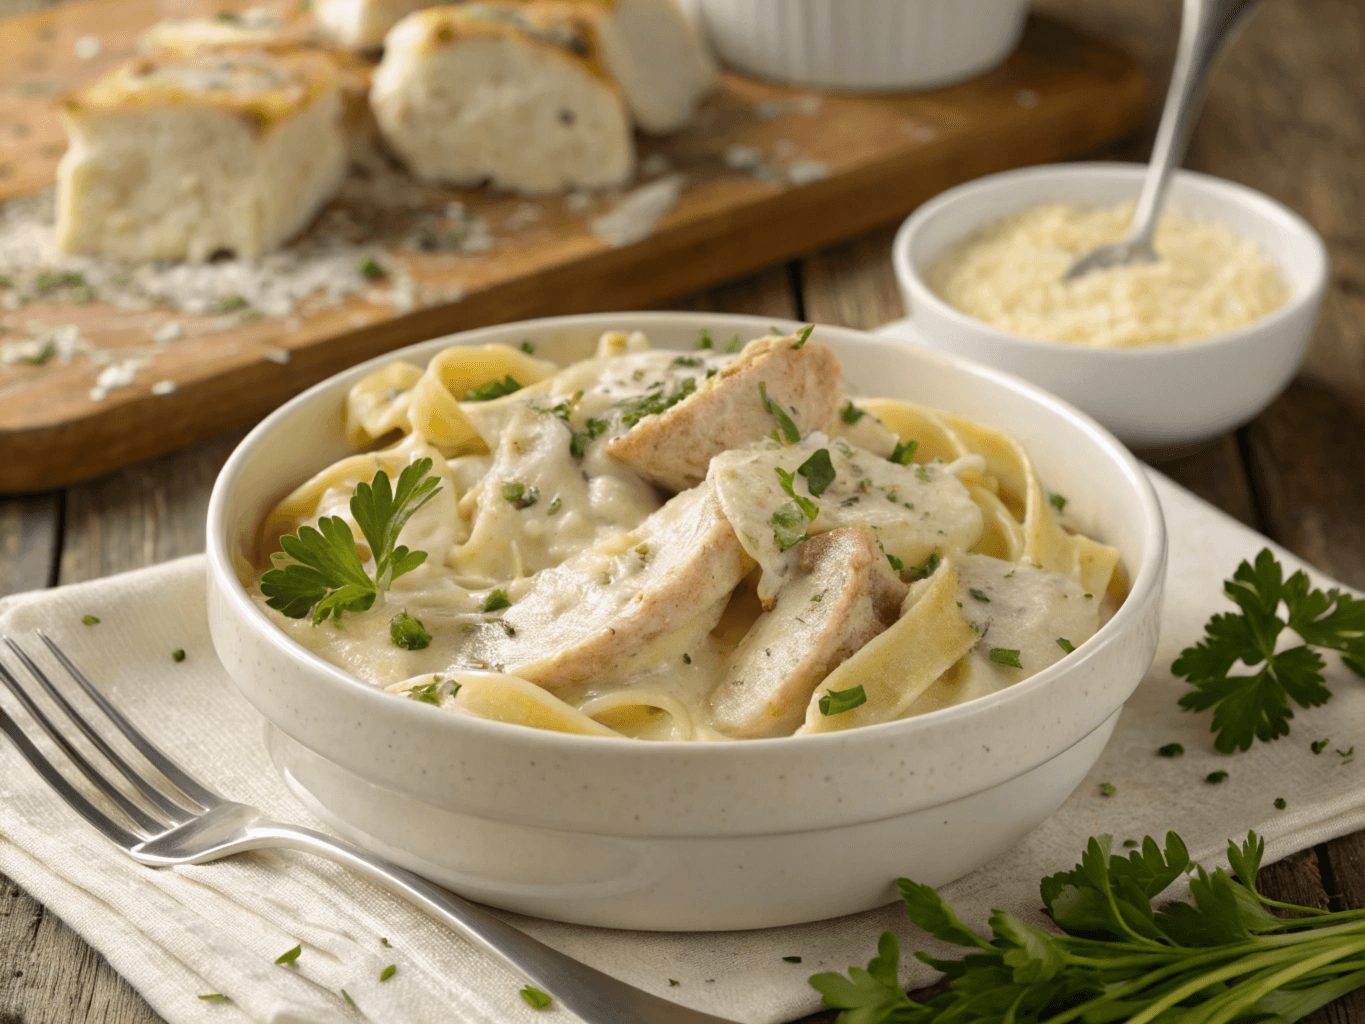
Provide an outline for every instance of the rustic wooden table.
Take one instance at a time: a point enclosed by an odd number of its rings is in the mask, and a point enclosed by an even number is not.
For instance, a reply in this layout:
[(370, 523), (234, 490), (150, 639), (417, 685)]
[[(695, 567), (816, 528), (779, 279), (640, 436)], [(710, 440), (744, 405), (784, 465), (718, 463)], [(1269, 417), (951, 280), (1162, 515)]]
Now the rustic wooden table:
[[(1349, 585), (1365, 587), (1365, 305), (1365, 0), (1268, 0), (1225, 59), (1195, 133), (1186, 166), (1255, 186), (1299, 211), (1322, 232), (1331, 251), (1333, 274), (1326, 308), (1304, 371), (1283, 396), (1253, 422), (1194, 451), (1153, 461), (1182, 484)], [(201, 551), (207, 498), (218, 469), (243, 434), (234, 431), (187, 450), (56, 493), (0, 499), (0, 595), (86, 580)], [(152, 1024), (160, 1019), (102, 958), (45, 909), (0, 875), (0, 1024)], [(744, 312), (868, 328), (902, 315), (888, 259), (893, 225), (841, 245), (669, 305), (675, 308)], [(1168, 76), (1178, 24), (1180, 0), (1035, 0), (1035, 6), (1118, 42), (1139, 58), (1157, 84)], [(1363, 832), (1300, 853), (1262, 871), (1262, 887), (1278, 898), (1334, 909), (1365, 906), (1365, 836)], [(1311, 1020), (1365, 1023), (1365, 991), (1320, 1010)], [(1119, 152), (1097, 156), (1142, 159), (1151, 131)], [(0, 0), (0, 15), (40, 4), (45, 0)]]

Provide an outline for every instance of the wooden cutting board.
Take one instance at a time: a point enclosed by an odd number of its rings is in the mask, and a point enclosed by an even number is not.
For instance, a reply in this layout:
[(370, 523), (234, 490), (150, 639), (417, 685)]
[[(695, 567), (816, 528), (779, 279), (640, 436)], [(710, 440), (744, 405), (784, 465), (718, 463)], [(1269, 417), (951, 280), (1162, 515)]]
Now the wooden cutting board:
[[(290, 316), (255, 316), (250, 310), (194, 316), (159, 308), (128, 310), (68, 288), (0, 313), (0, 342), (32, 336), (46, 327), (74, 326), (95, 355), (0, 366), (0, 493), (58, 488), (192, 443), (219, 431), (254, 421), (306, 386), (376, 354), (445, 333), (532, 316), (649, 307), (890, 222), (947, 187), (993, 171), (1083, 155), (1136, 130), (1146, 114), (1146, 81), (1131, 59), (1118, 49), (1052, 20), (1033, 17), (1015, 54), (994, 72), (958, 86), (914, 95), (814, 95), (729, 74), (689, 128), (666, 138), (638, 140), (641, 160), (684, 178), (682, 196), (645, 239), (615, 246), (593, 232), (590, 223), (614, 207), (626, 190), (599, 193), (571, 204), (560, 198), (528, 200), (487, 190), (417, 189), (401, 216), (375, 228), (374, 243), (416, 288), (416, 303), (395, 303), (376, 292), (303, 304)], [(232, 4), (201, 0), (88, 0), (0, 23), (0, 201), (49, 187), (66, 141), (55, 113), (59, 95), (133, 55), (139, 32), (162, 17), (215, 13)], [(486, 226), (493, 245), (481, 252), (423, 251), (411, 244), (413, 223), (442, 211), (454, 199)], [(146, 360), (131, 384), (93, 395), (101, 352)], [(174, 319), (184, 334), (170, 343), (153, 342), (157, 330)], [(356, 216), (354, 200), (334, 202)]]

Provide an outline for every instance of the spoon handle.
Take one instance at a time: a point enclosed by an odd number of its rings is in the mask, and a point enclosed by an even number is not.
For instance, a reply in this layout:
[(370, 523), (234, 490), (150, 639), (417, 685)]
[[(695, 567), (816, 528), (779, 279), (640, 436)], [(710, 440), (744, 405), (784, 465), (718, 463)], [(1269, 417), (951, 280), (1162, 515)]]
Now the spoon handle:
[(1192, 117), (1199, 108), (1211, 69), (1224, 47), (1260, 0), (1184, 0), (1180, 35), (1175, 63), (1149, 166), (1128, 232), (1127, 241), (1150, 247), (1171, 171), (1181, 162), (1188, 144)]

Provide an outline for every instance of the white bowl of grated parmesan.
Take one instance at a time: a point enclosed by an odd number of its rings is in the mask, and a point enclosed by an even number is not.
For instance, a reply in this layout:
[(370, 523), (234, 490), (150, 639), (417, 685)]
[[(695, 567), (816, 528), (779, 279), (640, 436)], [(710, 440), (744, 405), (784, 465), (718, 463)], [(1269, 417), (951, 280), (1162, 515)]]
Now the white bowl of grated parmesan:
[(1140, 164), (1084, 163), (1035, 167), (988, 176), (947, 191), (919, 208), (902, 226), (893, 245), (893, 261), (915, 342), (992, 364), (1026, 378), (1085, 410), (1133, 447), (1178, 447), (1216, 436), (1253, 418), (1287, 386), (1301, 362), (1320, 312), (1327, 279), (1327, 254), (1321, 238), (1301, 217), (1269, 197), (1241, 185), (1189, 171), (1176, 172), (1156, 241), (1159, 262), (1099, 271), (1068, 284), (1061, 279), (1072, 262), (1098, 245), (1122, 237), (1145, 170)]

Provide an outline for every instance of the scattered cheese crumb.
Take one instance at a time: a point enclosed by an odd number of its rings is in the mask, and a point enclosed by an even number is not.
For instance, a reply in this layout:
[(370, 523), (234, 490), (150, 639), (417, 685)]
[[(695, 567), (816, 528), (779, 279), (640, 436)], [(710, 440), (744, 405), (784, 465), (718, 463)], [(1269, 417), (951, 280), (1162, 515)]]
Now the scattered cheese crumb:
[(504, 227), (510, 231), (519, 231), (541, 220), (544, 212), (540, 206), (532, 203), (522, 203), (504, 220)]
[(731, 145), (726, 149), (723, 159), (726, 167), (736, 170), (749, 170), (763, 164), (763, 154), (758, 148), (751, 146), (736, 143)]
[(753, 107), (754, 116), (760, 120), (772, 120), (787, 112), (787, 101), (778, 98), (761, 101)]
[(649, 155), (640, 162), (639, 172), (642, 177), (656, 177), (666, 173), (671, 169), (671, 165), (665, 154), (656, 152)]
[(682, 193), (686, 180), (682, 174), (672, 174), (630, 191), (613, 210), (591, 222), (591, 230), (614, 247), (629, 245), (642, 240), (650, 235), (656, 223), (675, 206)]
[(151, 360), (136, 357), (109, 363), (102, 369), (98, 376), (94, 387), (89, 391), (90, 401), (103, 401), (110, 391), (129, 386), (135, 381), (137, 371), (148, 364)]
[(266, 353), (266, 358), (270, 361), (279, 365), (290, 363), (291, 355), (289, 351), (281, 349), (272, 349)]
[(804, 185), (828, 178), (830, 173), (828, 165), (823, 162), (812, 160), (800, 160), (791, 164), (787, 170), (787, 177), (795, 185)]
[(786, 139), (782, 139), (777, 141), (774, 147), (774, 153), (777, 159), (782, 160), (790, 160), (796, 157), (800, 151), (799, 147), (794, 143)]
[(156, 382), (152, 386), (151, 393), (156, 396), (164, 396), (172, 394), (177, 391), (177, 386), (174, 381), (167, 379)]
[(798, 98), (795, 103), (796, 109), (802, 114), (806, 116), (814, 116), (820, 112), (825, 98), (819, 95), (811, 94)]
[(153, 339), (156, 343), (165, 344), (175, 341), (182, 337), (184, 333), (184, 326), (179, 321), (167, 321), (154, 334)]
[(1033, 109), (1037, 107), (1039, 102), (1039, 96), (1036, 91), (1029, 89), (1021, 89), (1015, 92), (1016, 103), (1020, 106), (1026, 109)]
[(564, 200), (564, 207), (571, 212), (583, 212), (593, 203), (593, 196), (588, 192), (580, 190), (569, 193), (569, 194)]

